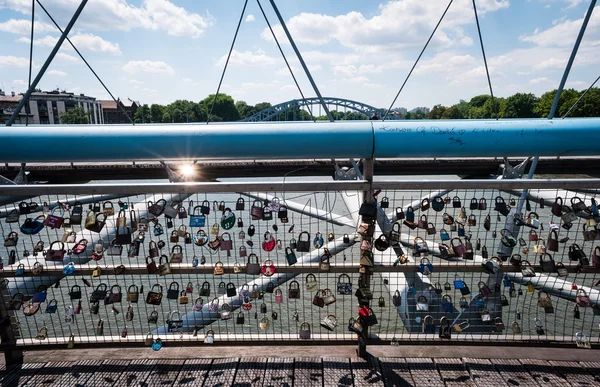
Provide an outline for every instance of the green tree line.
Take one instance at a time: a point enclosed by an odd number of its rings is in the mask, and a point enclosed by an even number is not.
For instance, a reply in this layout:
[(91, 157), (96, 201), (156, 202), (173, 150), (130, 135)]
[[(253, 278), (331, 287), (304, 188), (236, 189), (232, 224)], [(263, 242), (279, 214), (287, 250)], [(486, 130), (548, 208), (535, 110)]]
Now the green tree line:
[[(503, 118), (547, 118), (557, 90), (553, 90), (545, 93), (538, 97), (530, 93), (517, 93), (507, 98), (494, 98), (495, 114), (490, 95), (479, 95), (472, 98), (468, 101), (462, 100), (452, 106), (436, 105), (427, 113), (420, 110), (394, 116), (401, 119), (480, 119)], [(134, 118), (136, 123), (169, 123), (206, 122), (214, 99), (214, 93), (199, 102), (184, 100), (177, 100), (167, 105), (153, 104), (149, 105), (145, 104), (139, 107)], [(270, 102), (262, 102), (255, 105), (250, 105), (241, 100), (237, 101), (227, 94), (219, 94), (210, 118), (210, 122), (236, 121), (246, 118), (262, 110), (272, 106)], [(592, 88), (582, 99), (569, 114), (569, 117), (600, 117), (600, 88)], [(563, 91), (558, 106), (556, 117), (562, 117), (581, 95), (583, 91), (568, 89)], [(295, 120), (312, 120), (310, 114), (304, 109), (297, 108), (272, 118), (272, 120), (290, 121)], [(335, 120), (362, 120), (370, 118), (363, 114), (353, 111), (343, 112), (332, 109), (331, 113)], [(314, 119), (320, 120), (328, 120), (327, 116), (321, 114)]]

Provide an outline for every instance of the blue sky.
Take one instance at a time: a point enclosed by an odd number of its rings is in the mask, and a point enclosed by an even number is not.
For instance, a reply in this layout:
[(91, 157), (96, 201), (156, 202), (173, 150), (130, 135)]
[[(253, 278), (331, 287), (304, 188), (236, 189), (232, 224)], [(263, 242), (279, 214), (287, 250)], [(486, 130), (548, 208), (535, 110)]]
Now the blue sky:
[[(145, 103), (168, 103), (178, 99), (200, 100), (215, 91), (243, 4), (241, 0), (90, 0), (70, 37), (114, 94), (122, 99), (130, 98)], [(351, 99), (381, 107), (388, 107), (447, 4), (447, 0), (401, 0), (384, 2), (365, 0), (278, 0), (277, 4), (323, 95)], [(582, 0), (476, 0), (495, 95), (506, 96), (519, 92), (541, 93), (556, 88), (589, 2)], [(448, 105), (488, 91), (471, 0), (455, 0), (412, 77), (395, 105), (410, 108), (440, 103)], [(265, 101), (276, 103), (299, 97), (255, 0), (250, 0), (221, 91), (252, 104)], [(0, 86), (9, 91), (24, 92), (27, 86), (31, 0), (0, 0)], [(109, 96), (69, 46), (65, 44), (40, 83), (43, 90), (59, 88), (104, 99)], [(585, 90), (599, 74), (600, 9), (595, 9), (567, 86)], [(59, 35), (41, 9), (37, 6), (34, 63), (37, 69), (44, 62)], [(314, 94), (267, 0), (260, 0), (307, 97)], [(64, 28), (80, 0), (41, 0), (49, 11)]]

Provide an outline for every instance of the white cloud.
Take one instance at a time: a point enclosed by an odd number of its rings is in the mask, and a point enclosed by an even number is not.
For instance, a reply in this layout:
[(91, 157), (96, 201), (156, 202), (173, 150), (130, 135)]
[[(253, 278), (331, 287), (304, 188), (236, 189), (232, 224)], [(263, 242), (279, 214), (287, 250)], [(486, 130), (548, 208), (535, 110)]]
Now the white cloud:
[(369, 79), (363, 76), (357, 76), (355, 77), (343, 79), (344, 82), (351, 83), (366, 83), (370, 80)]
[(333, 71), (335, 75), (338, 75), (351, 76), (355, 75), (358, 71), (357, 67), (354, 65), (335, 65), (337, 66), (333, 66)]
[[(0, 23), (0, 31), (17, 34), (25, 35), (29, 35), (31, 32), (31, 21), (23, 19), (10, 19), (10, 20)], [(42, 32), (57, 31), (52, 25), (45, 23), (36, 21), (34, 24), (34, 28), (35, 32)]]
[(20, 57), (10, 56), (0, 56), (0, 67), (5, 66), (24, 67), (28, 67), (29, 65), (29, 59)]
[[(572, 8), (577, 6), (580, 4), (584, 3), (584, 0), (539, 0), (539, 1), (547, 3), (566, 3), (567, 5), (566, 9), (567, 8)], [(546, 3), (545, 8), (550, 8), (552, 4), (547, 4)]]
[(129, 79), (131, 80), (126, 81), (135, 88), (140, 88), (144, 83), (145, 82), (133, 79)]
[(537, 70), (556, 69), (564, 69), (565, 66), (567, 62), (566, 58), (562, 59), (556, 58), (548, 58), (550, 59), (543, 60), (533, 66), (533, 69)]
[[(77, 23), (77, 27), (92, 30), (103, 31), (112, 30), (127, 31), (138, 28), (166, 31), (168, 35), (196, 38), (202, 36), (204, 30), (213, 24), (213, 18), (207, 11), (205, 15), (189, 12), (182, 7), (177, 6), (168, 0), (144, 0), (140, 7), (128, 4), (126, 0), (97, 0), (89, 2)], [(79, 0), (61, 0), (45, 4), (50, 13), (55, 16), (59, 24), (66, 25), (80, 2)], [(0, 0), (0, 8), (8, 8), (29, 15), (31, 11), (31, 3), (27, 0)]]
[(70, 39), (73, 43), (78, 49), (86, 49), (90, 51), (106, 53), (113, 55), (121, 55), (119, 44), (116, 43), (114, 44), (107, 41), (98, 36), (90, 34), (79, 34), (74, 36)]
[(246, 22), (251, 22), (255, 21), (255, 16), (251, 14), (249, 14), (245, 19)]
[(149, 88), (143, 88), (142, 91), (152, 94), (156, 94), (160, 92), (159, 91), (155, 89)]
[(123, 66), (123, 70), (128, 73), (137, 73), (142, 72), (156, 74), (175, 75), (175, 70), (171, 66), (166, 63), (162, 61), (130, 61)]
[[(34, 40), (34, 45), (37, 46), (49, 47), (53, 47), (57, 44), (58, 38), (51, 36), (44, 36), (46, 37), (35, 39)], [(17, 40), (17, 41), (23, 43), (30, 44), (30, 38), (26, 37), (22, 37), (18, 39)]]
[(77, 62), (78, 60), (78, 58), (74, 56), (68, 54), (62, 53), (58, 52), (60, 53), (57, 53), (56, 58), (71, 62)]
[[(229, 61), (229, 65), (248, 66), (270, 66), (281, 62), (278, 58), (277, 58), (266, 55), (263, 51), (259, 50), (255, 52), (249, 51), (240, 52), (236, 50), (233, 50)], [(227, 55), (224, 55), (216, 61), (215, 65), (218, 67), (223, 67), (227, 59)]]
[(50, 70), (45, 73), (48, 75), (53, 75), (63, 77), (69, 75), (66, 72), (57, 70)]
[[(121, 55), (120, 47), (118, 43), (111, 43), (96, 35), (85, 33), (81, 33), (70, 37), (71, 42), (80, 50), (86, 50), (94, 52), (100, 52), (112, 55)], [(49, 47), (54, 47), (59, 39), (52, 36), (46, 36), (38, 39), (34, 39), (34, 45)], [(31, 40), (27, 37), (21, 37), (16, 41), (29, 44)], [(66, 41), (61, 48), (72, 49), (70, 45)]]
[(20, 80), (16, 79), (18, 80), (13, 80), (12, 83), (14, 85), (22, 86), (26, 86), (28, 85), (27, 81), (23, 80)]
[(31, 14), (31, 4), (32, 3), (27, 0), (0, 0), (0, 9), (4, 8), (8, 8), (25, 14)]
[(552, 81), (546, 77), (539, 77), (537, 78), (531, 79), (529, 82), (529, 84), (536, 84), (547, 83), (551, 83)]
[[(316, 45), (323, 45), (335, 40), (344, 46), (363, 52), (377, 52), (403, 49), (421, 46), (433, 29), (447, 4), (446, 0), (405, 0), (403, 1), (389, 1), (386, 5), (381, 5), (379, 14), (369, 18), (358, 12), (351, 12), (344, 15), (333, 16), (311, 13), (301, 13), (289, 19), (287, 23), (289, 30), (298, 42)], [(461, 25), (473, 24), (474, 18), (470, 2), (465, 1), (454, 3), (432, 41), (431, 47), (446, 47), (456, 45), (472, 45), (472, 39), (464, 34)], [(481, 0), (478, 5), (478, 11), (482, 14), (509, 7), (509, 0)], [(265, 29), (262, 34), (263, 38), (270, 41), (273, 39), (269, 30)], [(278, 37), (283, 37), (283, 31), (279, 24), (273, 28)]]
[[(542, 47), (571, 47), (575, 41), (583, 22), (583, 17), (576, 20), (570, 20), (563, 18), (559, 19), (553, 26), (545, 30), (540, 31), (536, 29), (533, 34), (520, 36), (520, 41), (529, 42)], [(600, 44), (600, 6), (596, 6), (592, 14), (583, 40), (584, 44), (596, 45)]]

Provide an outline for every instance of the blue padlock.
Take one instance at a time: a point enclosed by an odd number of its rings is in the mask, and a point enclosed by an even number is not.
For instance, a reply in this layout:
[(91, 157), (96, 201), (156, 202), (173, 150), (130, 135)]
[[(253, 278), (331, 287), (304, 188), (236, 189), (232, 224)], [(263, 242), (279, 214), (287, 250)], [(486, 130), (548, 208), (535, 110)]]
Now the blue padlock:
[(419, 268), (419, 272), (424, 275), (430, 275), (434, 270), (433, 266), (430, 261), (426, 258), (422, 258), (420, 262)]
[(16, 269), (16, 275), (23, 276), (25, 272), (25, 268), (24, 264), (19, 264)]
[(506, 287), (510, 287), (512, 285), (512, 281), (505, 275), (503, 278), (503, 285)]
[(417, 291), (416, 287), (414, 285), (410, 285), (410, 288), (409, 289), (412, 295), (416, 295)]
[(66, 275), (72, 275), (75, 271), (75, 267), (73, 262), (71, 262), (65, 266), (63, 270), (63, 273)]
[(464, 288), (464, 283), (460, 278), (459, 280), (458, 275), (455, 275), (454, 285), (455, 289), (460, 289)]
[(313, 241), (314, 245), (314, 247), (318, 249), (321, 248), (324, 244), (324, 240), (320, 232), (317, 232), (315, 237)]
[(197, 257), (198, 256), (194, 256), (192, 261), (193, 267), (197, 267), (199, 263), (199, 261)]
[(156, 338), (158, 339), (155, 339), (151, 347), (152, 347), (152, 350), (157, 351), (159, 351), (162, 347), (163, 346), (162, 342), (160, 338)]
[(476, 306), (481, 308), (484, 307), (485, 307), (485, 302), (483, 298), (481, 297), (477, 297), (476, 301), (475, 302)]

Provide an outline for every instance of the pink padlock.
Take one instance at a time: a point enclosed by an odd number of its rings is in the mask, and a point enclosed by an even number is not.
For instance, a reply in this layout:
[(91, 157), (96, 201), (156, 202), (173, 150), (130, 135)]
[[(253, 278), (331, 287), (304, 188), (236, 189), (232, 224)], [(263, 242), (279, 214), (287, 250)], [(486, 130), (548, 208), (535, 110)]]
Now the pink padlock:
[(279, 287), (274, 290), (275, 299), (275, 303), (277, 304), (279, 304), (283, 303), (283, 293), (282, 291)]

